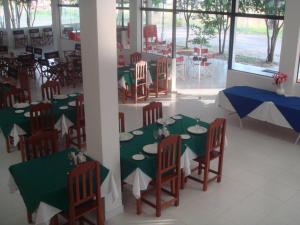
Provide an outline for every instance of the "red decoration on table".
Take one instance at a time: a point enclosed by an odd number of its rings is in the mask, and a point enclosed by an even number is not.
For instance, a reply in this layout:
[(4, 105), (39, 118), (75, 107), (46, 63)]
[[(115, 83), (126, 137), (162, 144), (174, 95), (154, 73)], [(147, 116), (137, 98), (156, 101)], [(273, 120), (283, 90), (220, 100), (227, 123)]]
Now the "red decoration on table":
[(284, 73), (278, 72), (279, 73), (275, 73), (273, 76), (274, 81), (277, 86), (278, 86), (286, 81), (287, 81), (288, 75)]

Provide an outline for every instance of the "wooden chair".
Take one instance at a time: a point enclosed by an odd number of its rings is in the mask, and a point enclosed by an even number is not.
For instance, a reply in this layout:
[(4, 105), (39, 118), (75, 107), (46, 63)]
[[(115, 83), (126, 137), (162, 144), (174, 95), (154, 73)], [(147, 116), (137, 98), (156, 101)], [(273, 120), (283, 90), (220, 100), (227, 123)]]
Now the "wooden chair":
[(31, 90), (30, 85), (29, 78), (28, 74), (24, 71), (20, 73), (19, 72), (19, 77), (20, 89), (23, 90), (24, 94), (25, 101), (29, 101), (30, 104), (31, 102)]
[[(158, 145), (157, 154), (156, 171), (156, 175), (155, 180), (149, 184), (153, 186), (147, 190), (141, 193), (141, 198), (137, 202), (137, 214), (141, 214), (141, 203), (142, 201), (156, 209), (156, 216), (159, 217), (161, 216), (161, 210), (173, 204), (178, 207), (179, 203), (180, 175), (181, 171), (180, 165), (181, 151), (181, 140), (180, 136), (176, 135), (172, 135), (162, 140)], [(151, 191), (155, 192), (156, 199), (154, 203), (149, 200), (145, 198), (145, 195)], [(163, 191), (164, 192), (172, 197), (171, 199), (164, 201), (160, 198)], [(164, 187), (166, 184), (170, 184), (170, 190), (168, 190)]]
[(14, 104), (19, 103), (25, 102), (25, 95), (23, 90), (19, 88), (11, 87), (12, 88), (8, 91), (4, 93), (2, 103), (4, 108), (5, 107), (13, 107)]
[(100, 179), (100, 166), (98, 162), (94, 161), (89, 161), (78, 165), (69, 173), (68, 180), (68, 188), (69, 202), (68, 211), (62, 212), (61, 215), (68, 220), (68, 224), (73, 225), (78, 221), (82, 224), (86, 223), (89, 224), (94, 224), (85, 217), (83, 216), (91, 212), (96, 211), (97, 217), (97, 225), (104, 225), (104, 208), (103, 203), (101, 198)]
[(134, 102), (135, 102), (136, 104), (139, 99), (147, 100), (148, 96), (148, 88), (147, 77), (148, 75), (147, 62), (143, 61), (139, 61), (141, 62), (136, 63), (135, 67), (134, 76), (135, 83), (132, 86), (131, 95), (133, 95)]
[[(6, 92), (3, 96), (1, 103), (2, 103), (2, 107), (13, 107), (14, 104), (17, 103), (25, 102), (25, 95), (22, 89), (18, 89), (14, 87), (12, 87), (10, 91)], [(10, 152), (12, 144), (13, 146), (13, 141), (14, 141), (13, 137), (8, 136), (7, 138), (6, 136), (6, 149), (9, 154)]]
[(150, 92), (155, 93), (155, 94), (157, 98), (160, 93), (167, 94), (168, 94), (168, 59), (165, 57), (160, 57), (162, 58), (158, 58), (156, 64), (156, 77), (152, 86), (150, 89)]
[[(21, 137), (20, 144), (21, 157), (23, 162), (31, 160), (36, 158), (43, 157), (47, 156), (54, 153), (58, 151), (58, 133), (55, 129), (50, 131), (41, 131), (34, 134), (27, 138), (23, 136)], [(27, 213), (27, 219), (29, 224), (33, 223), (32, 216), (32, 215), (28, 210)]]
[[(85, 147), (86, 145), (86, 139), (85, 124), (84, 105), (84, 99), (83, 95), (80, 95), (76, 97), (76, 121), (74, 125), (70, 127), (68, 132), (67, 139), (67, 146), (68, 148), (71, 144), (76, 146), (77, 148), (81, 149)], [(75, 130), (76, 135), (74, 137), (73, 134)]]
[(54, 95), (59, 94), (60, 94), (60, 85), (58, 81), (47, 81), (47, 82), (41, 85), (42, 96), (43, 100), (52, 100)]
[(55, 129), (54, 128), (54, 118), (52, 109), (52, 105), (48, 103), (40, 103), (36, 105), (32, 105), (30, 108), (30, 122), (31, 134), (33, 134), (40, 131), (51, 130)]
[(125, 132), (125, 126), (124, 113), (123, 112), (119, 112), (119, 132), (122, 133), (120, 132)]
[(130, 54), (130, 63), (133, 65), (139, 62), (140, 60), (141, 62), (142, 57), (141, 53), (137, 52)]
[(143, 126), (147, 126), (151, 124), (156, 123), (156, 122), (160, 117), (161, 119), (163, 115), (162, 108), (162, 103), (160, 102), (152, 102), (147, 105), (143, 107)]
[[(208, 183), (212, 181), (217, 180), (217, 182), (221, 182), (222, 174), (223, 159), (224, 151), (225, 138), (226, 124), (226, 120), (222, 118), (219, 118), (210, 124), (207, 135), (206, 151), (204, 157), (199, 157), (194, 161), (198, 162), (198, 165), (193, 171), (197, 170), (200, 176), (203, 169), (204, 173), (202, 179), (192, 176), (187, 177), (203, 184), (203, 191), (207, 190)], [(218, 158), (218, 169), (214, 170), (210, 168), (210, 162)], [(209, 178), (209, 173), (215, 174), (215, 176)]]
[(57, 130), (50, 130), (48, 131), (41, 131), (37, 132), (26, 138), (27, 137), (22, 137), (20, 142), (22, 161), (28, 161), (36, 158), (43, 157), (49, 155), (58, 151), (58, 134)]

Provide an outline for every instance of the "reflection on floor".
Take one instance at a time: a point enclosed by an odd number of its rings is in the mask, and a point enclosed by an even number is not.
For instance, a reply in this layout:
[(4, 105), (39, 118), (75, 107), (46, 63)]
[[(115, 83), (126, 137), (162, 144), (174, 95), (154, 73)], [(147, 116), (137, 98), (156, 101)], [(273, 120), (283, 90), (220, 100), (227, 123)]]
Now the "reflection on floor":
[[(189, 181), (186, 187), (180, 194), (180, 207), (171, 207), (162, 211), (162, 218), (156, 218), (154, 210), (143, 204), (143, 214), (138, 217), (135, 213), (135, 202), (129, 187), (125, 187), (123, 195), (124, 213), (108, 220), (106, 225), (126, 225), (139, 224), (160, 225), (164, 224), (181, 225), (299, 225), (300, 217), (298, 210), (300, 203), (300, 153), (299, 146), (294, 145), (293, 140), (297, 137), (292, 131), (246, 118), (244, 122), (244, 129), (240, 128), (236, 116), (230, 116), (214, 104), (215, 96), (169, 95), (157, 99), (163, 102), (163, 110), (165, 117), (180, 113), (195, 117), (196, 116), (208, 122), (217, 117), (226, 117), (228, 121), (228, 127), (227, 131), (228, 145), (225, 152), (224, 167), (224, 177), (221, 184), (214, 183), (210, 184), (207, 192), (201, 191), (199, 184)], [(5, 141), (1, 140), (0, 162), (0, 173), (1, 177), (0, 188), (1, 203), (0, 210), (0, 217), (1, 225), (16, 225), (27, 224), (24, 204), (19, 193), (9, 194), (7, 182), (9, 174), (8, 167), (20, 161), (20, 154), (17, 150), (7, 155), (4, 146)], [(128, 131), (142, 126), (142, 109), (143, 103), (138, 104), (123, 104), (119, 106), (120, 111), (124, 112), (126, 120), (125, 126)], [(38, 82), (33, 82), (34, 97), (40, 97)], [(81, 91), (81, 88), (72, 89), (63, 87), (63, 94), (72, 91)], [(147, 101), (157, 100), (151, 98)]]

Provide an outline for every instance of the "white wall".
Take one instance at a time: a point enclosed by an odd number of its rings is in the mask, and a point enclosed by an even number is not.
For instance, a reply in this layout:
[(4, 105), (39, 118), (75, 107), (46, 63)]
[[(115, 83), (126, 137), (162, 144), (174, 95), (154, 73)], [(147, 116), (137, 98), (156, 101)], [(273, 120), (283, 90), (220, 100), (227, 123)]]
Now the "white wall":
[[(280, 63), (280, 67), (279, 71), (289, 74), (289, 78), (285, 86), (286, 91), (289, 95), (293, 95), (300, 96), (300, 85), (296, 83), (298, 68), (299, 53), (300, 27), (300, 0), (286, 0), (286, 8), (284, 25), (282, 46)], [(275, 90), (273, 83), (273, 79), (269, 77), (262, 76), (240, 71), (228, 70), (227, 83), (227, 87), (236, 86), (250, 86), (268, 90)]]

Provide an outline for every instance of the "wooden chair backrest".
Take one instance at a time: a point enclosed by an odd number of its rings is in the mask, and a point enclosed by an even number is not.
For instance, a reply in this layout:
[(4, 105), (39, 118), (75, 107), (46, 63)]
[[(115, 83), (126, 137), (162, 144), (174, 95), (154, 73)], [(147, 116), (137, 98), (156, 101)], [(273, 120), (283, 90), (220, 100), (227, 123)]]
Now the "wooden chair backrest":
[(125, 132), (125, 124), (124, 113), (123, 112), (119, 112), (119, 132)]
[(137, 52), (133, 53), (130, 55), (130, 63), (133, 65), (140, 61), (142, 58), (142, 57), (141, 53)]
[(21, 140), (21, 150), (22, 160), (24, 161), (28, 161), (33, 159), (47, 156), (54, 153), (58, 151), (58, 134), (57, 130), (52, 130), (50, 131), (42, 131), (35, 133), (28, 138), (23, 138), (23, 140)]
[(206, 152), (206, 156), (209, 156), (212, 150), (219, 151), (222, 153), (224, 150), (225, 139), (226, 125), (226, 119), (222, 118), (216, 118), (209, 126), (207, 136)]
[(29, 76), (25, 71), (23, 71), (19, 73), (19, 76), (20, 88), (29, 92), (31, 91), (30, 85)]
[(167, 173), (176, 171), (177, 175), (179, 175), (180, 171), (181, 148), (181, 139), (179, 135), (171, 135), (161, 141), (158, 145), (157, 154), (157, 182), (160, 182), (161, 177)]
[(54, 129), (54, 119), (53, 115), (52, 106), (50, 103), (40, 103), (36, 105), (32, 105), (30, 108), (30, 120), (31, 130), (31, 134), (35, 133), (39, 131), (51, 130)]
[(146, 83), (147, 81), (148, 70), (147, 67), (147, 62), (145, 61), (138, 61), (140, 62), (136, 63), (135, 68), (135, 78), (134, 76), (135, 80), (136, 84), (143, 82), (141, 83)]
[(53, 99), (53, 95), (60, 94), (60, 85), (58, 81), (55, 81), (51, 80), (53, 81), (48, 81), (45, 83), (41, 85), (42, 96), (43, 100), (51, 100)]
[(34, 48), (34, 54), (39, 58), (41, 58), (43, 53), (43, 52), (42, 48)]
[(53, 59), (59, 59), (60, 58), (59, 53), (58, 51), (56, 51), (52, 52), (44, 53), (45, 58), (46, 60)]
[(156, 68), (156, 72), (157, 80), (159, 80), (160, 76), (163, 75), (167, 78), (168, 70), (168, 61), (166, 57), (162, 57), (157, 59)]
[(25, 50), (28, 54), (29, 53), (33, 54), (33, 47), (31, 46), (26, 46)]
[(163, 114), (162, 109), (162, 103), (160, 102), (152, 102), (147, 105), (143, 107), (143, 126), (146, 126), (151, 124), (156, 123), (157, 119), (162, 118)]
[(3, 107), (14, 107), (12, 106), (16, 103), (20, 103), (25, 102), (25, 95), (23, 90), (18, 88), (13, 87), (8, 91), (4, 93), (2, 101)]
[(98, 162), (94, 161), (89, 161), (84, 163), (77, 165), (70, 173), (68, 177), (69, 201), (69, 216), (75, 216), (76, 207), (77, 207), (89, 201), (94, 200), (100, 205), (101, 192), (100, 191), (100, 167)]
[(84, 96), (82, 95), (78, 95), (75, 100), (76, 106), (76, 124), (79, 125), (84, 124), (85, 119), (84, 108)]

